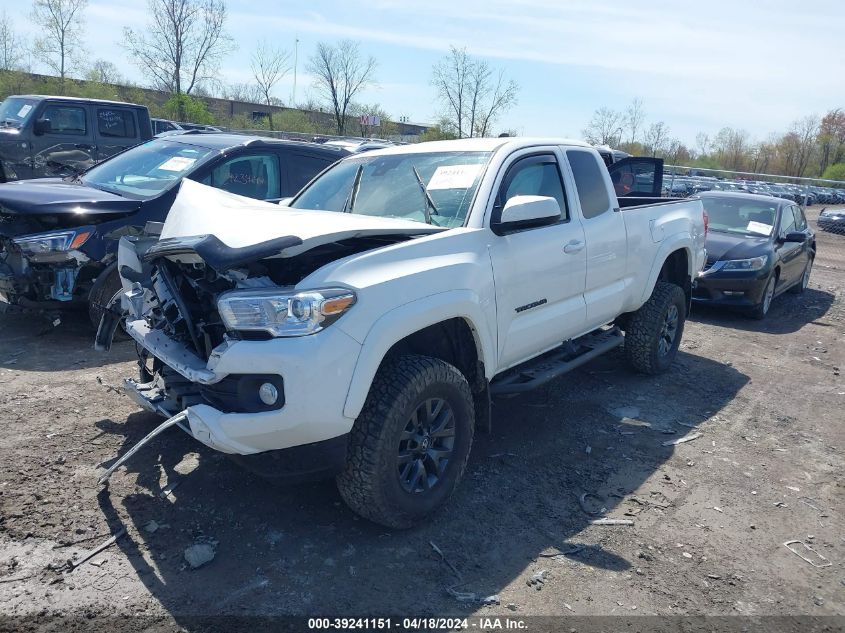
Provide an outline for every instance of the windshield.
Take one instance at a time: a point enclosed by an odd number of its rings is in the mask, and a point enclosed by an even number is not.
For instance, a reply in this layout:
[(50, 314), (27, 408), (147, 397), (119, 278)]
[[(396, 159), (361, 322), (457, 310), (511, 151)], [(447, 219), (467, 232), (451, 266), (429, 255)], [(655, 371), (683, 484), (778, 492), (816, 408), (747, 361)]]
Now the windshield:
[(18, 128), (22, 127), (31, 114), (34, 108), (37, 103), (37, 99), (19, 98), (6, 98), (0, 105), (0, 127), (13, 127)]
[(714, 197), (704, 197), (702, 201), (708, 216), (709, 223), (708, 227), (710, 231), (771, 236), (775, 223), (777, 209), (776, 205), (760, 201)]
[(491, 152), (430, 152), (358, 157), (342, 161), (330, 169), (304, 189), (290, 205), (295, 208), (333, 211), (413, 220), (451, 228), (463, 225), (484, 170), (491, 156)]
[(86, 185), (133, 199), (146, 200), (158, 195), (191, 173), (212, 154), (213, 150), (178, 142), (155, 140), (143, 144), (126, 151), (92, 168), (83, 175), (81, 180)]

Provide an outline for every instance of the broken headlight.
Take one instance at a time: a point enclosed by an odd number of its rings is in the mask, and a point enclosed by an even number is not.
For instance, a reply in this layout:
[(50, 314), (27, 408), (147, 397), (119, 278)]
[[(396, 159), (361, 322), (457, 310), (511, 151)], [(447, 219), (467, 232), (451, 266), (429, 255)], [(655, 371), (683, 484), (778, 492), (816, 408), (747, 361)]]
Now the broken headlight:
[(18, 237), (13, 240), (23, 252), (29, 255), (35, 255), (50, 252), (60, 252), (78, 249), (84, 244), (93, 232), (90, 228), (86, 228), (29, 235)]
[(265, 331), (276, 337), (288, 337), (308, 335), (320, 331), (336, 320), (354, 304), (356, 299), (355, 293), (345, 287), (293, 292), (286, 292), (278, 290), (254, 290), (234, 291), (222, 295), (218, 301), (218, 311), (227, 329), (238, 331)]

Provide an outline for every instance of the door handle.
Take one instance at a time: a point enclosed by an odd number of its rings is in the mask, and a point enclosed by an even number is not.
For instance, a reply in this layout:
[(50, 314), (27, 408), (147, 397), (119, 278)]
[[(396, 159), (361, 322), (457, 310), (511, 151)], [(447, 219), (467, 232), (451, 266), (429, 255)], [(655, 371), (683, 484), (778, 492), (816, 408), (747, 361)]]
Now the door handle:
[(564, 252), (569, 254), (578, 253), (584, 248), (585, 244), (583, 240), (576, 240), (574, 239), (564, 246)]

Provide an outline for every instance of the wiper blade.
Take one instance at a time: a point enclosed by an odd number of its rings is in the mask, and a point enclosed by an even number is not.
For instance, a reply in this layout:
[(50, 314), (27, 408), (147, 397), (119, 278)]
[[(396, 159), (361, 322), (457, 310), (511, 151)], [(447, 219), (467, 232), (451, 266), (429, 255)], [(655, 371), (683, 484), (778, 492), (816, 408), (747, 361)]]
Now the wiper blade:
[(411, 165), (412, 170), (425, 200), (426, 205), (424, 209), (424, 215), (426, 223), (432, 224), (431, 214), (429, 211), (429, 207), (434, 214), (440, 215), (437, 207), (424, 184), (418, 171), (415, 166)]
[(363, 164), (358, 166), (349, 196), (347, 197), (341, 210), (341, 212), (345, 212), (352, 213), (354, 205), (358, 192), (363, 171)]

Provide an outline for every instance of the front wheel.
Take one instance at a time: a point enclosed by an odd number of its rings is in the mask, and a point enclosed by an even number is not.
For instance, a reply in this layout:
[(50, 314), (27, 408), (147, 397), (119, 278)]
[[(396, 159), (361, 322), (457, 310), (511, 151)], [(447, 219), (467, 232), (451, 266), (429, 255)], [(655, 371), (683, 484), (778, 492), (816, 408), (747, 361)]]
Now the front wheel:
[(757, 320), (761, 320), (765, 318), (770, 308), (774, 295), (777, 282), (777, 276), (773, 273), (766, 284), (761, 302), (751, 310), (751, 317)]
[(642, 373), (654, 375), (665, 372), (674, 360), (682, 337), (686, 315), (686, 296), (682, 288), (674, 284), (659, 281), (647, 302), (631, 315), (625, 334), (624, 350), (627, 362), (636, 370)]
[(371, 521), (393, 528), (410, 528), (435, 511), (447, 501), (461, 478), (467, 463), (474, 433), (474, 416), (473, 399), (466, 379), (455, 367), (441, 360), (423, 356), (407, 355), (385, 363), (378, 371), (363, 409), (350, 434), (346, 468), (336, 479), (340, 494), (352, 510)]

